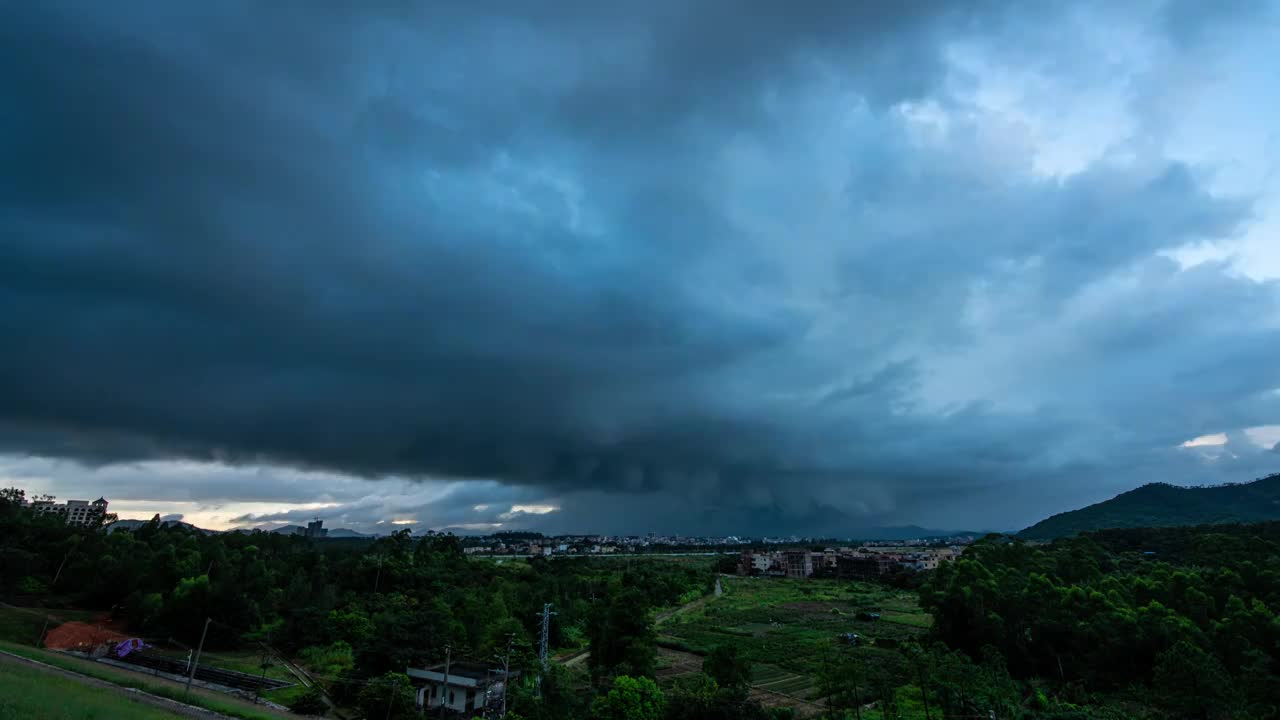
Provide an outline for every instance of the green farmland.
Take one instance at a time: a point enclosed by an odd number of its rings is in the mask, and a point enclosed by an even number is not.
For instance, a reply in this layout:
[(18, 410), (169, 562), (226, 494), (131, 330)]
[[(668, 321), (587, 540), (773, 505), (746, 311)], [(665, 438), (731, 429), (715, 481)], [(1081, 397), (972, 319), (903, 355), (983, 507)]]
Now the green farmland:
[[(921, 638), (930, 624), (930, 617), (919, 609), (915, 594), (871, 584), (831, 580), (723, 577), (724, 594), (675, 615), (658, 627), (662, 641), (671, 649), (703, 654), (720, 645), (733, 645), (753, 666), (752, 685), (758, 693), (795, 698), (798, 710), (813, 709), (823, 696), (820, 677), (824, 665), (837, 653), (852, 653), (871, 666), (897, 668), (903, 664), (896, 644)], [(862, 640), (856, 649), (840, 643), (838, 635), (855, 632)], [(858, 620), (859, 613), (880, 613), (880, 620)]]
[[(887, 644), (920, 638), (929, 625), (929, 616), (919, 609), (915, 594), (870, 584), (843, 581), (724, 577), (725, 595), (678, 615), (659, 627), (664, 640), (694, 652), (706, 652), (717, 645), (732, 644), (755, 665), (774, 665), (802, 676), (817, 673), (824, 652), (832, 650), (840, 633), (857, 633), (863, 640), (866, 652), (876, 652), (875, 641)], [(881, 612), (881, 620), (858, 620), (859, 612)]]

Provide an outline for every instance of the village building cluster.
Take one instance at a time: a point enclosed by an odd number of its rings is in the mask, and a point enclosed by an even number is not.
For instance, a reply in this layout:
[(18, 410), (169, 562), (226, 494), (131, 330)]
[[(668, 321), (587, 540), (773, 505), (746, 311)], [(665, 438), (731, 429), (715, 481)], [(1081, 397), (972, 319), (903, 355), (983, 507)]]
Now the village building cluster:
[[(515, 534), (465, 537), (462, 542), (464, 554), (478, 556), (515, 556), (534, 557), (633, 554), (696, 554), (717, 555), (731, 553), (745, 547), (762, 547), (775, 549), (749, 551), (767, 558), (756, 561), (769, 564), (756, 574), (766, 574), (781, 553), (795, 551), (781, 549), (819, 542), (832, 542), (794, 537), (768, 537), (755, 539), (736, 536), (703, 536), (659, 535), (651, 533), (643, 536), (605, 535), (575, 535), (523, 537)], [(964, 535), (947, 538), (926, 538), (895, 541), (892, 546), (865, 546), (828, 549), (827, 553), (844, 554), (868, 552), (898, 556), (892, 561), (912, 563), (912, 569), (934, 569), (938, 560), (950, 557), (946, 552), (939, 554), (936, 550), (963, 546), (973, 542), (973, 536)], [(820, 561), (815, 567), (823, 567)]]
[(899, 571), (924, 571), (936, 569), (940, 563), (951, 560), (958, 556), (960, 549), (952, 546), (918, 547), (904, 546), (864, 546), (856, 548), (846, 547), (826, 548), (822, 550), (796, 549), (745, 549), (740, 553), (738, 567), (739, 575), (796, 578), (823, 577), (849, 579), (870, 579), (892, 574)]
[(530, 538), (496, 535), (464, 538), (464, 553), (471, 555), (505, 555), (528, 556), (577, 555), (607, 555), (633, 553), (674, 553), (700, 550), (709, 551), (740, 546), (745, 541), (733, 536), (721, 537), (661, 536), (652, 533), (642, 536), (604, 535), (568, 535), (549, 537), (542, 536)]

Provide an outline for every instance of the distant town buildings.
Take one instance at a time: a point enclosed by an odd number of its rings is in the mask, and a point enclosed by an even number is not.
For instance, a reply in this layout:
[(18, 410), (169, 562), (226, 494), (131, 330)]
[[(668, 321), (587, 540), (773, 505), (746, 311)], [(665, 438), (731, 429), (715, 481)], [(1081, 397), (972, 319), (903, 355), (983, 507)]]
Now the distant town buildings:
[(29, 502), (24, 501), (24, 506), (34, 513), (45, 515), (53, 515), (62, 517), (68, 525), (92, 527), (101, 525), (107, 518), (108, 501), (101, 497), (94, 501), (78, 500), (69, 500), (63, 504), (55, 502), (56, 498), (46, 495)]
[[(974, 540), (971, 536), (962, 536), (895, 541), (892, 546), (859, 546), (857, 552), (848, 547), (829, 547), (817, 552), (796, 549), (829, 541), (794, 537), (753, 539), (736, 536), (662, 536), (652, 533), (642, 536), (566, 535), (551, 537), (530, 533), (499, 533), (487, 536), (465, 536), (461, 538), (464, 553), (471, 556), (517, 557), (587, 556), (624, 554), (729, 555), (751, 547), (750, 567), (740, 567), (739, 572), (755, 575), (774, 574), (785, 577), (833, 576), (853, 573), (870, 576), (890, 571), (900, 566), (929, 571), (955, 551), (940, 552), (941, 549), (966, 545)], [(858, 553), (889, 553), (889, 557), (858, 559)]]
[(896, 546), (854, 547), (827, 548), (821, 551), (801, 549), (769, 550), (765, 549), (745, 549), (740, 552), (737, 572), (742, 575), (785, 577), (789, 578), (830, 577), (853, 579), (871, 579), (891, 574), (900, 570), (924, 571), (936, 569), (941, 562), (953, 559), (957, 554), (956, 548), (948, 546), (928, 547)]
[(325, 538), (328, 534), (328, 530), (323, 528), (323, 520), (318, 518), (313, 521), (308, 523), (303, 533), (306, 538)]

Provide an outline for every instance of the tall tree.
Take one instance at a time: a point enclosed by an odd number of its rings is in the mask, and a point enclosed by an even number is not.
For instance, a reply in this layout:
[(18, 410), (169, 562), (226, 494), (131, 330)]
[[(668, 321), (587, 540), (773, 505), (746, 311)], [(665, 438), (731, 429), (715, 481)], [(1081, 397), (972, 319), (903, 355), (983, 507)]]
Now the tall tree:
[(621, 675), (615, 678), (608, 693), (597, 698), (591, 706), (591, 720), (662, 720), (665, 714), (666, 700), (660, 688), (650, 678)]

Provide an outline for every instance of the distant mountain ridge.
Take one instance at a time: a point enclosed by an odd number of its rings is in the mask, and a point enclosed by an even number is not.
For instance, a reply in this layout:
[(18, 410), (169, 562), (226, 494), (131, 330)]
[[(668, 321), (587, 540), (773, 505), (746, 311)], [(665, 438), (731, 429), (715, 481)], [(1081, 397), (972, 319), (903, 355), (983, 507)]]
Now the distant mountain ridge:
[(983, 532), (960, 530), (943, 530), (912, 525), (905, 526), (894, 526), (874, 527), (852, 536), (862, 540), (896, 541), (966, 536), (982, 536)]
[[(281, 526), (263, 525), (247, 528), (235, 528), (227, 531), (213, 530), (198, 527), (187, 522), (175, 520), (164, 520), (160, 523), (165, 526), (180, 526), (206, 534), (219, 534), (223, 532), (251, 533), (257, 531), (288, 535), (304, 535), (306, 527), (295, 525), (285, 525)], [(136, 530), (150, 521), (142, 519), (120, 519), (106, 526), (108, 533), (118, 530)], [(365, 538), (374, 538), (380, 535), (363, 533), (345, 528), (330, 529), (326, 537), (336, 539)]]
[[(121, 519), (104, 526), (108, 534), (118, 530), (135, 530), (147, 524), (150, 520), (136, 519)], [(159, 523), (167, 527), (181, 526), (193, 531), (197, 531), (204, 534), (212, 534), (218, 532), (200, 528), (190, 523), (177, 520), (164, 520)]]
[(1054, 515), (1021, 531), (1016, 535), (1028, 539), (1052, 539), (1105, 528), (1158, 527), (1280, 520), (1280, 472), (1251, 482), (1201, 487), (1183, 487), (1162, 483), (1151, 483), (1118, 495), (1111, 499), (1079, 509)]
[[(286, 525), (280, 527), (260, 526), (254, 529), (276, 534), (295, 535), (304, 535), (306, 531), (306, 527), (295, 525)], [(330, 538), (367, 538), (378, 537), (375, 535), (362, 533), (344, 528), (328, 529), (325, 537)]]

